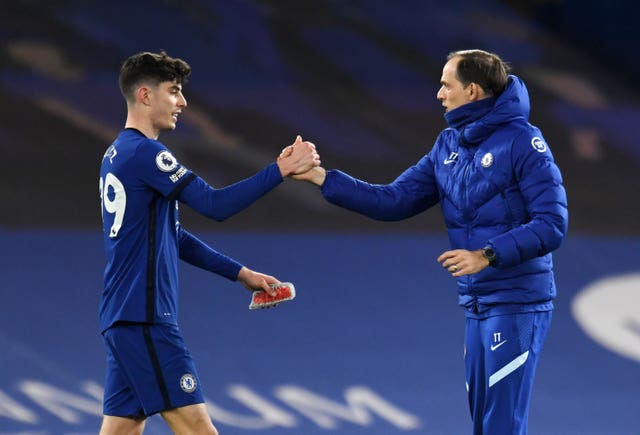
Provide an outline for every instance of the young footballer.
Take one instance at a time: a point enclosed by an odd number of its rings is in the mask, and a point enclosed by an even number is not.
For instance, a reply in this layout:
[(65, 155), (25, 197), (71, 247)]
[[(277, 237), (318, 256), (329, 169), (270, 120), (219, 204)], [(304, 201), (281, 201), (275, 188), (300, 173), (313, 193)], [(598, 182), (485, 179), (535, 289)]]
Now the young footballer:
[(129, 57), (120, 68), (119, 84), (127, 105), (126, 125), (103, 156), (99, 179), (106, 257), (103, 292), (99, 312), (99, 323), (107, 354), (102, 434), (142, 434), (147, 416), (160, 413), (175, 434), (218, 434), (205, 408), (201, 383), (192, 358), (183, 341), (178, 325), (178, 259), (241, 283), (250, 290), (261, 289), (273, 295), (271, 285), (279, 282), (275, 277), (256, 272), (208, 246), (183, 228), (178, 221), (178, 204), (182, 203), (210, 218), (221, 221), (243, 210), (282, 182), (283, 177), (304, 172), (321, 163), (312, 143), (296, 139), (288, 156), (280, 158), (251, 177), (221, 189), (213, 188), (177, 160), (169, 149), (158, 140), (160, 133), (174, 129), (182, 112), (187, 107), (183, 86), (192, 69), (185, 61), (169, 57), (166, 53), (142, 52)]

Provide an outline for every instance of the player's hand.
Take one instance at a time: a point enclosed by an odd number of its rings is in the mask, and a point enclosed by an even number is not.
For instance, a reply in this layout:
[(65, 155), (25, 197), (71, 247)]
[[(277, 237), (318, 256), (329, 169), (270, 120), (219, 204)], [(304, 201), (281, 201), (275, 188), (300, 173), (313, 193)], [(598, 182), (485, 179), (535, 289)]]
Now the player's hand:
[(283, 177), (289, 176), (306, 172), (312, 168), (321, 165), (320, 157), (314, 144), (310, 142), (302, 140), (301, 136), (298, 135), (294, 143), (283, 150), (277, 159), (278, 166)]
[(270, 287), (270, 284), (277, 284), (281, 282), (278, 279), (272, 276), (253, 271), (243, 266), (238, 275), (237, 280), (242, 283), (244, 287), (251, 291), (258, 290), (263, 290), (271, 296), (276, 296), (276, 290)]
[(295, 286), (291, 282), (283, 283), (273, 284), (276, 295), (272, 297), (263, 291), (254, 291), (252, 294), (251, 301), (249, 307), (250, 310), (270, 308), (277, 306), (282, 302), (293, 300), (296, 296)]
[(488, 260), (482, 255), (482, 250), (472, 251), (459, 249), (455, 250), (446, 251), (439, 256), (437, 260), (442, 266), (444, 268), (450, 272), (453, 277), (458, 277), (477, 273), (486, 268), (489, 264)]
[[(277, 160), (284, 159), (282, 158), (288, 157), (292, 154), (294, 145), (289, 145), (282, 150)], [(297, 136), (297, 138), (299, 137), (301, 136)]]

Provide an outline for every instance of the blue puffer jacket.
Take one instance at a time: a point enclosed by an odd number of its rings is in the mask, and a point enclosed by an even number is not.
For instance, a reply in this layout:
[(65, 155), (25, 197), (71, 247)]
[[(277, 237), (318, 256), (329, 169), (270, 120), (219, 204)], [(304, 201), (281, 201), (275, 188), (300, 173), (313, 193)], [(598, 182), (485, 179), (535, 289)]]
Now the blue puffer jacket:
[(497, 267), (488, 267), (479, 273), (458, 278), (459, 302), (471, 316), (552, 309), (552, 300), (556, 295), (551, 251), (558, 248), (566, 233), (568, 222), (567, 202), (560, 172), (539, 129), (529, 124), (529, 97), (524, 83), (517, 76), (510, 76), (508, 86), (499, 97), (485, 99), (462, 106), (445, 114), (449, 128), (442, 131), (431, 151), (390, 184), (369, 184), (336, 170), (329, 171), (321, 190), (328, 201), (378, 220), (399, 220), (413, 216), (440, 202), (447, 227), (452, 249), (477, 250), (491, 244), (497, 254)]

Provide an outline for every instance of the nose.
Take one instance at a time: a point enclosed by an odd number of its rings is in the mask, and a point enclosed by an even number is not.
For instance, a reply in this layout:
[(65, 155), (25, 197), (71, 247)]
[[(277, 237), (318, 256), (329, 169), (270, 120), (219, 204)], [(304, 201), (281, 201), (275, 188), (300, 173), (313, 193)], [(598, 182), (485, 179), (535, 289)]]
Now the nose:
[(443, 101), (444, 99), (444, 87), (442, 87), (438, 90), (437, 94), (437, 98), (439, 101)]
[(180, 97), (178, 100), (178, 106), (181, 107), (185, 107), (187, 106), (187, 102), (186, 99), (182, 93), (181, 92)]

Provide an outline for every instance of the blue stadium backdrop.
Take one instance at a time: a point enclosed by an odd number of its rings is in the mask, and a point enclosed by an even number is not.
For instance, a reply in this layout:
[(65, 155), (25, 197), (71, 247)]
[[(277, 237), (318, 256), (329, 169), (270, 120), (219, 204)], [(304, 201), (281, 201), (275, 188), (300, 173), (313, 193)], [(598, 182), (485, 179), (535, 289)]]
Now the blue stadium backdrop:
[[(203, 239), (254, 268), (295, 283), (299, 294), (295, 300), (270, 310), (248, 311), (249, 293), (239, 285), (186, 265), (181, 270), (180, 322), (188, 344), (196, 357), (210, 412), (223, 434), (324, 435), (463, 434), (470, 432), (463, 375), (463, 314), (456, 305), (455, 284), (434, 260), (447, 246), (446, 237), (422, 235), (283, 234), (249, 233), (228, 234), (202, 233)], [(96, 320), (104, 257), (98, 231), (0, 231), (2, 292), (0, 324), (0, 435), (96, 434), (100, 421), (104, 357)], [(542, 358), (533, 397), (530, 428), (532, 434), (585, 435), (629, 435), (638, 433), (640, 418), (638, 407), (640, 343), (639, 284), (640, 240), (570, 237), (555, 256), (559, 296), (550, 336)], [(148, 422), (148, 434), (169, 434), (163, 422), (156, 416)]]

